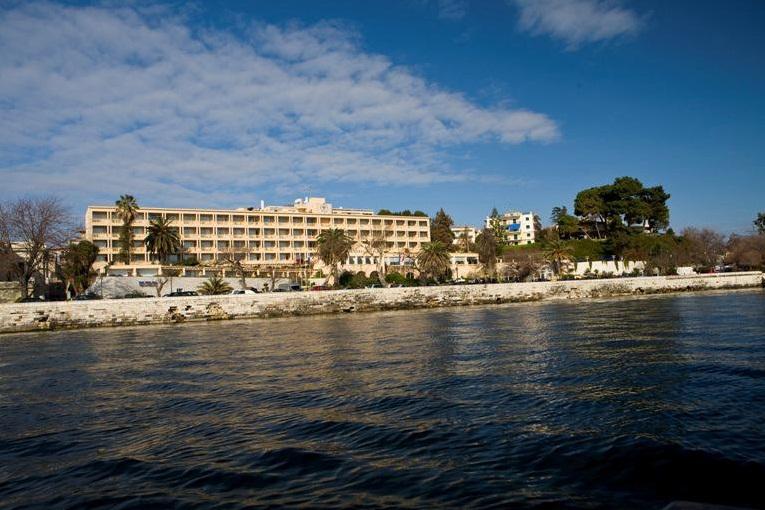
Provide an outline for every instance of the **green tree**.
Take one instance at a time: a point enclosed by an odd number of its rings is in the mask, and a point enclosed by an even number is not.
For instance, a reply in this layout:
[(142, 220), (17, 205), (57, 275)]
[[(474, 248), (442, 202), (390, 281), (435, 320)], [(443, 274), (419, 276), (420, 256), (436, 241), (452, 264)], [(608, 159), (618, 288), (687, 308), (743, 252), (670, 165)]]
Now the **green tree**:
[(232, 288), (223, 278), (216, 274), (210, 277), (198, 287), (198, 293), (205, 295), (215, 295), (226, 294), (232, 291)]
[(180, 252), (181, 244), (177, 228), (172, 226), (172, 220), (161, 217), (151, 221), (144, 242), (149, 252), (153, 254), (159, 259), (160, 263), (165, 264), (168, 256)]
[(123, 222), (120, 228), (119, 237), (119, 242), (120, 250), (118, 256), (120, 260), (127, 264), (130, 263), (133, 240), (133, 236), (132, 225), (135, 219), (139, 207), (135, 198), (131, 195), (121, 195), (119, 200), (115, 202), (117, 215)]
[(590, 226), (590, 232), (594, 229), (598, 239), (602, 238), (600, 225), (605, 225), (607, 215), (605, 203), (602, 195), (601, 188), (589, 188), (578, 193), (575, 199), (575, 214), (581, 218), (582, 222)]
[(639, 233), (645, 224), (650, 231), (655, 233), (667, 228), (669, 224), (669, 210), (666, 203), (670, 196), (661, 186), (645, 188), (640, 180), (627, 176), (616, 178), (612, 184), (586, 189), (577, 194), (575, 201), (575, 214), (581, 217), (583, 223), (591, 226), (601, 239), (601, 225), (605, 230), (605, 235), (609, 236), (615, 231), (625, 227), (632, 230), (636, 227)]
[(492, 230), (486, 227), (476, 238), (476, 246), (479, 260), (488, 276), (494, 276), (496, 271), (496, 263), (498, 255), (498, 244)]
[(566, 206), (555, 206), (552, 210), (550, 218), (552, 223), (557, 225), (560, 222), (561, 218), (568, 215), (568, 210)]
[(755, 227), (755, 228), (759, 234), (765, 234), (765, 212), (759, 212), (756, 219), (755, 219), (753, 223)]
[(316, 238), (318, 255), (321, 261), (330, 268), (333, 285), (338, 285), (338, 265), (347, 259), (349, 253), (355, 241), (341, 229), (328, 229), (321, 232)]
[(453, 219), (441, 208), (436, 214), (431, 223), (431, 242), (439, 242), (448, 248), (453, 244), (455, 236), (451, 229), (454, 225)]
[(557, 240), (549, 242), (544, 252), (544, 258), (552, 264), (553, 272), (554, 274), (558, 275), (562, 272), (564, 263), (572, 259), (573, 249), (563, 241)]
[(58, 276), (65, 284), (67, 288), (71, 288), (76, 296), (80, 294), (88, 288), (97, 274), (93, 269), (93, 265), (97, 258), (99, 252), (99, 248), (89, 241), (85, 240), (76, 243), (72, 243), (63, 250), (57, 270)]
[(425, 243), (417, 255), (417, 266), (421, 274), (426, 277), (431, 277), (438, 281), (449, 273), (450, 265), (450, 260), (448, 247), (440, 241), (434, 241), (429, 243)]

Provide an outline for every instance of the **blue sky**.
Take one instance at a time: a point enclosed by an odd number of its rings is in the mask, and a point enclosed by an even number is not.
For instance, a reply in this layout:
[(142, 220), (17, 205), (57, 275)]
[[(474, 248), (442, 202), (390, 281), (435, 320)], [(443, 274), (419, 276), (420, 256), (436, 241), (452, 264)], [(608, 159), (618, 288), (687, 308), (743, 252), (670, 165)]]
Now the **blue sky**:
[(346, 207), (436, 210), (443, 206), (459, 223), (479, 223), (492, 207), (539, 211), (545, 222), (553, 205), (571, 205), (577, 191), (630, 174), (650, 185), (662, 184), (670, 194), (672, 227), (709, 226), (725, 232), (748, 232), (756, 212), (765, 209), (765, 2), (636, 2), (608, 0), (420, 0), (376, 2), (265, 1), (121, 4), (5, 2), (0, 6), (0, 199), (28, 193), (59, 193), (79, 213), (88, 203), (111, 203), (120, 193), (132, 193), (145, 205), (232, 207), (290, 201), (309, 192)]

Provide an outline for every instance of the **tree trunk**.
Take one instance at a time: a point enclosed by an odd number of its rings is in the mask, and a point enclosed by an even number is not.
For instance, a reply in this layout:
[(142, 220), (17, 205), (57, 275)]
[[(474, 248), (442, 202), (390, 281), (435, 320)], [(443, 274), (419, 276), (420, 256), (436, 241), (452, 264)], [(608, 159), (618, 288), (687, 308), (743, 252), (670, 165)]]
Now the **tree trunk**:
[(29, 297), (28, 287), (31, 277), (22, 274), (19, 278), (19, 282), (21, 297), (23, 299)]

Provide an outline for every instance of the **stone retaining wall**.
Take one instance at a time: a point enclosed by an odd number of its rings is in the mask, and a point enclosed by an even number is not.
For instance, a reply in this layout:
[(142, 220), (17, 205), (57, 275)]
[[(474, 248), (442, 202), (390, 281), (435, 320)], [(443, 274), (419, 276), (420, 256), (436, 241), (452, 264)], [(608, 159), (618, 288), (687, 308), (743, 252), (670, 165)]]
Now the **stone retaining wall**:
[(622, 278), (618, 279), (428, 287), (347, 290), (312, 292), (274, 293), (245, 296), (210, 296), (88, 301), (11, 304), (0, 304), (0, 333), (128, 325), (141, 325), (246, 318), (259, 318), (351, 312), (406, 309), (531, 301), (550, 299), (578, 299), (673, 292), (756, 287), (763, 285), (763, 272), (750, 272), (690, 276)]
[(0, 282), (0, 303), (12, 303), (19, 299), (21, 295), (18, 282)]

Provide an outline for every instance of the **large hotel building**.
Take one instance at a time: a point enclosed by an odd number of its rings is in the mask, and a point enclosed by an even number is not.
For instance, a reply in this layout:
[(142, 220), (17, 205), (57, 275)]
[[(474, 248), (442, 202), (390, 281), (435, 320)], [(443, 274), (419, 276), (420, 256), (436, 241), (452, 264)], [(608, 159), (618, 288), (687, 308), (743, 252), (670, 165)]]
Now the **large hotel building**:
[(172, 226), (176, 227), (183, 247), (182, 254), (172, 256), (167, 262), (177, 264), (180, 258), (199, 261), (199, 266), (186, 265), (184, 275), (195, 276), (205, 274), (205, 270), (216, 266), (226, 252), (238, 252), (244, 257), (243, 263), (251, 268), (254, 274), (281, 268), (281, 274), (285, 276), (295, 268), (310, 262), (321, 268), (316, 252), (316, 237), (320, 232), (331, 228), (342, 229), (356, 241), (346, 264), (346, 269), (370, 272), (379, 261), (368, 247), (370, 240), (384, 238), (386, 243), (385, 264), (406, 266), (424, 243), (430, 241), (430, 221), (428, 217), (412, 216), (378, 215), (369, 210), (334, 208), (322, 198), (311, 197), (297, 200), (290, 206), (265, 206), (235, 209), (181, 209), (140, 207), (133, 225), (134, 239), (131, 264), (118, 263), (120, 227), (122, 223), (114, 206), (89, 206), (86, 213), (85, 237), (101, 249), (95, 269), (102, 270), (109, 263), (109, 274), (148, 276), (157, 274), (158, 265), (146, 251), (144, 241), (151, 220), (161, 217), (172, 221)]

